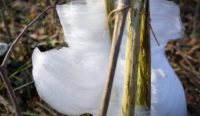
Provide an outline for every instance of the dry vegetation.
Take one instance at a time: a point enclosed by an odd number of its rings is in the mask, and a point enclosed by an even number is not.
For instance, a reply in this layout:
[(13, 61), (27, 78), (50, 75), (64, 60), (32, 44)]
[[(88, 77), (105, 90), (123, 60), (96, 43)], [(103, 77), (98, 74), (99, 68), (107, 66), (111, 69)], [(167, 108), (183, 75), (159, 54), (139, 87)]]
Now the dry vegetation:
[(169, 43), (166, 47), (166, 52), (170, 63), (180, 78), (184, 87), (186, 95), (188, 107), (188, 115), (191, 116), (199, 116), (200, 114), (200, 62), (200, 0), (180, 0), (179, 5), (181, 9), (181, 15), (183, 23), (185, 27), (185, 32), (186, 34), (184, 38), (181, 38), (177, 40), (169, 42)]
[[(61, 27), (55, 9), (50, 9), (43, 19), (39, 19), (39, 21), (30, 28), (28, 30), (25, 34), (22, 39), (17, 45), (12, 53), (7, 66), (8, 72), (8, 76), (14, 90), (21, 110), (25, 116), (39, 116), (37, 115), (47, 116), (62, 115), (53, 110), (38, 97), (36, 90), (33, 83), (31, 71), (32, 66), (31, 63), (31, 56), (33, 48), (38, 47), (43, 51), (48, 50), (54, 48), (59, 48), (66, 45), (63, 40), (63, 35)], [(200, 115), (200, 49), (200, 21), (199, 23), (200, 16), (196, 15), (200, 13), (200, 8), (197, 6), (200, 0), (180, 0), (179, 2), (181, 9), (182, 15), (182, 19), (186, 28), (186, 34), (185, 38), (170, 42), (169, 43), (166, 48), (166, 52), (170, 62), (179, 76), (183, 83), (187, 97), (188, 107), (188, 111), (191, 116), (195, 116)], [(0, 0), (0, 10), (1, 14), (0, 21), (0, 41), (10, 44), (14, 39), (22, 30), (26, 25), (49, 5), (56, 4), (50, 0)], [(14, 112), (5, 88), (4, 84), (0, 80), (0, 115), (5, 116), (10, 115)], [(2, 60), (3, 56), (0, 56), (0, 63)]]

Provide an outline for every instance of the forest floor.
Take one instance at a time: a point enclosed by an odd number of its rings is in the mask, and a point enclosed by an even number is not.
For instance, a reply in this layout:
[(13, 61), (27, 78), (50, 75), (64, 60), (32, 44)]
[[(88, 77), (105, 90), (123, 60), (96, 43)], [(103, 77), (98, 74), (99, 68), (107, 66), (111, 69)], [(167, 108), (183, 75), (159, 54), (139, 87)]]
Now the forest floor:
[[(19, 42), (13, 51), (9, 60), (7, 69), (8, 71), (8, 77), (11, 83), (17, 97), (17, 101), (24, 116), (50, 116), (61, 115), (52, 109), (45, 103), (39, 98), (33, 83), (32, 75), (31, 70), (32, 70), (31, 57), (33, 49), (37, 47), (44, 51), (52, 49), (58, 49), (66, 45), (63, 39), (63, 32), (57, 15), (55, 9), (50, 9), (44, 18), (40, 20), (30, 28), (23, 37), (22, 41)], [(187, 99), (188, 109), (188, 116), (200, 116), (200, 49), (200, 16), (198, 16), (200, 10), (197, 6), (197, 1), (193, 0), (183, 0), (179, 3), (181, 10), (181, 14), (186, 33), (185, 37), (170, 42), (166, 47), (166, 53), (169, 60), (172, 66), (181, 80), (184, 87)], [(53, 2), (48, 2), (52, 0), (6, 0), (4, 5), (1, 1), (5, 0), (0, 0), (0, 7), (1, 14), (0, 21), (0, 41), (10, 44), (28, 23), (46, 8), (48, 4), (53, 4)], [(13, 110), (9, 103), (10, 103), (8, 95), (4, 85), (0, 79), (0, 115), (4, 116), (11, 115)], [(3, 56), (0, 56), (0, 62), (2, 62)], [(4, 16), (5, 20), (3, 20), (2, 11)]]

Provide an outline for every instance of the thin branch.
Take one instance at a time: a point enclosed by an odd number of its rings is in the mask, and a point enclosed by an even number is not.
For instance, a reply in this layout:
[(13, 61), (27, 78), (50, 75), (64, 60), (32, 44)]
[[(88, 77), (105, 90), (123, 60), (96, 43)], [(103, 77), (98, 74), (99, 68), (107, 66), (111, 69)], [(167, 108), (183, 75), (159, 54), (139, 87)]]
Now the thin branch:
[[(107, 81), (106, 82), (102, 99), (102, 103), (100, 109), (100, 116), (106, 116), (109, 104), (111, 92), (114, 78), (116, 67), (118, 57), (120, 48), (120, 45), (122, 38), (123, 31), (126, 19), (126, 14), (127, 16), (128, 9), (124, 9), (122, 12), (117, 14), (116, 16), (114, 28), (113, 34), (112, 38), (113, 37), (112, 41), (111, 50), (109, 58), (108, 71), (106, 77)], [(119, 9), (125, 5), (128, 5), (130, 1), (128, 0), (119, 0), (119, 3), (117, 8), (119, 8)]]
[(34, 83), (34, 81), (30, 81), (32, 82), (29, 82), (25, 84), (14, 89), (14, 91), (20, 90)]
[(200, 73), (199, 72), (195, 70), (195, 68), (190, 62), (185, 54), (175, 46), (174, 45), (174, 49), (180, 54), (178, 55), (181, 55), (184, 60), (189, 66), (191, 70), (192, 74), (193, 72), (194, 74), (200, 81)]
[(10, 56), (11, 52), (14, 48), (17, 43), (21, 38), (27, 30), (30, 27), (42, 17), (49, 9), (55, 7), (53, 6), (49, 6), (34, 19), (29, 23), (17, 37), (13, 42), (10, 47), (5, 56), (1, 65), (0, 66), (0, 76), (5, 85), (6, 88), (9, 96), (13, 105), (14, 109), (15, 107), (16, 112), (16, 116), (21, 116), (21, 113), (19, 107), (18, 108), (16, 97), (12, 87), (9, 80), (8, 79), (6, 68), (7, 63), (8, 59)]
[(0, 95), (0, 102), (3, 106), (4, 104), (4, 107), (8, 108), (9, 112), (13, 114), (15, 114), (15, 110), (11, 105), (10, 103), (9, 105), (9, 103), (5, 98)]
[(149, 23), (149, 26), (152, 33), (155, 39), (158, 46), (160, 46), (160, 44), (156, 35), (151, 25), (151, 23)]
[(45, 110), (51, 114), (51, 115), (56, 116), (56, 114), (57, 113), (53, 112), (53, 110), (41, 103), (37, 101), (36, 103), (40, 108)]
[(11, 101), (13, 106), (15, 109), (16, 116), (21, 116), (20, 110), (17, 104), (17, 102), (16, 97), (10, 82), (9, 81), (7, 77), (7, 73), (5, 67), (3, 66), (4, 67), (0, 66), (0, 76), (5, 85), (6, 88)]
[(17, 37), (11, 45), (9, 49), (8, 50), (8, 51), (5, 56), (1, 65), (1, 66), (5, 66), (9, 57), (10, 57), (11, 52), (15, 46), (16, 44), (21, 38), (27, 30), (27, 29), (33, 25), (34, 23), (38, 21), (38, 19), (42, 17), (50, 8), (55, 7), (53, 6), (49, 6), (40, 14), (32, 21), (27, 25)]

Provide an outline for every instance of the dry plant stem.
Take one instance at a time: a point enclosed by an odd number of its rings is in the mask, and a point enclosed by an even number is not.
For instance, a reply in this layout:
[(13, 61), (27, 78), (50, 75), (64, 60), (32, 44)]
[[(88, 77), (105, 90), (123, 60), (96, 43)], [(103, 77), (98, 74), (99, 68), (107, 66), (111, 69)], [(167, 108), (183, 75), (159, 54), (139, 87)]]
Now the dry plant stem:
[(56, 113), (54, 112), (52, 112), (54, 111), (41, 103), (37, 101), (36, 104), (43, 109), (50, 113), (51, 115), (56, 116)]
[(9, 103), (6, 99), (3, 99), (5, 98), (0, 95), (0, 102), (3, 106), (4, 104), (4, 107), (8, 109), (10, 113), (15, 114), (15, 110)]
[(16, 116), (21, 116), (21, 113), (17, 104), (17, 102), (15, 94), (9, 80), (8, 79), (6, 68), (7, 63), (8, 59), (10, 56), (10, 55), (16, 44), (21, 38), (25, 32), (26, 32), (28, 28), (32, 26), (35, 22), (39, 20), (39, 18), (43, 16), (49, 9), (55, 7), (53, 6), (48, 6), (45, 10), (32, 21), (29, 23), (17, 37), (11, 45), (6, 54), (1, 65), (0, 66), (0, 76), (4, 83), (7, 90), (12, 103), (16, 111)]
[(2, 67), (1, 65), (0, 70), (0, 76), (5, 85), (6, 88), (9, 96), (10, 98), (14, 108), (15, 108), (15, 112), (16, 116), (21, 116), (21, 113), (19, 108), (17, 104), (16, 96), (15, 95), (12, 87), (7, 77), (7, 74), (5, 66)]
[(200, 77), (199, 72), (196, 71), (194, 67), (187, 58), (187, 57), (182, 51), (181, 53), (181, 49), (180, 51), (177, 47), (174, 46), (174, 49), (179, 53), (189, 66), (192, 70), (191, 72), (193, 72), (196, 77), (200, 80)]
[(32, 21), (27, 25), (17, 37), (11, 45), (9, 49), (8, 48), (8, 52), (7, 52), (3, 61), (1, 65), (1, 66), (5, 66), (9, 57), (11, 53), (11, 52), (15, 46), (16, 44), (21, 38), (27, 30), (27, 29), (33, 25), (37, 20), (38, 22), (38, 19), (42, 17), (50, 8), (55, 7), (53, 6), (48, 6), (45, 10)]
[[(136, 105), (141, 106), (142, 109), (145, 106), (141, 100), (138, 98), (140, 97), (144, 98), (143, 95), (147, 93), (148, 90), (142, 93), (141, 89), (144, 88), (144, 80), (148, 81), (143, 77), (142, 78), (141, 72), (139, 74), (139, 69), (146, 68), (148, 68), (144, 66), (142, 67), (139, 66), (142, 65), (142, 60), (143, 62), (143, 66), (145, 61), (141, 59), (139, 59), (142, 54), (144, 51), (146, 55), (146, 49), (145, 52), (144, 50), (147, 46), (143, 46), (145, 47), (143, 48), (140, 49), (141, 42), (144, 38), (147, 31), (147, 27), (144, 25), (149, 25), (145, 23), (147, 18), (146, 4), (146, 0), (133, 0), (131, 3), (131, 8), (129, 12), (128, 20), (129, 22), (128, 26), (129, 26), (127, 43), (126, 47), (125, 66), (125, 74), (124, 87), (122, 101), (122, 116), (133, 116), (135, 115)], [(145, 39), (143, 45), (146, 42)], [(143, 49), (141, 52), (139, 51)], [(148, 97), (150, 96), (146, 96), (144, 97)]]
[[(102, 103), (100, 109), (100, 116), (106, 116), (109, 104), (111, 92), (114, 78), (116, 66), (119, 52), (120, 46), (121, 41), (124, 27), (126, 19), (126, 14), (127, 16), (128, 9), (124, 9), (124, 10), (120, 12), (117, 14), (116, 15), (114, 27), (113, 36), (112, 42), (110, 55), (109, 58), (108, 71), (106, 77), (106, 82), (102, 99)], [(127, 5), (129, 4), (129, 0), (119, 0), (118, 4), (119, 3), (117, 8), (120, 8), (124, 6), (122, 5)]]
[(151, 23), (149, 23), (149, 26), (152, 33), (156, 41), (158, 46), (160, 46), (160, 44), (156, 35), (151, 25)]
[[(114, 1), (116, 0), (104, 0), (105, 2), (105, 3), (107, 14), (107, 15), (111, 14), (109, 13), (114, 10)], [(114, 21), (110, 21), (110, 23), (108, 20), (108, 23), (109, 33), (112, 40), (113, 30)], [(108, 17), (108, 19), (109, 19), (109, 18)]]

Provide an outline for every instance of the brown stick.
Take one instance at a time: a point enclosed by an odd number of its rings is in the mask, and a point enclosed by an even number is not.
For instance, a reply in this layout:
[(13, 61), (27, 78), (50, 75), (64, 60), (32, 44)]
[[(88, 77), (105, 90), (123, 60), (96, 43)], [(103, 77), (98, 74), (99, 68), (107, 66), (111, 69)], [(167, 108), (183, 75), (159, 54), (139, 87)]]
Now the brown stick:
[(9, 80), (8, 79), (6, 68), (7, 63), (8, 59), (10, 56), (11, 52), (14, 48), (16, 44), (21, 38), (30, 26), (31, 27), (37, 20), (38, 22), (39, 18), (43, 16), (49, 9), (55, 7), (53, 6), (48, 6), (45, 10), (29, 23), (17, 37), (13, 42), (7, 52), (5, 56), (1, 65), (0, 66), (0, 76), (4, 83), (10, 98), (14, 108), (15, 108), (16, 112), (16, 116), (21, 116), (21, 112), (17, 104), (17, 102), (15, 94)]
[[(109, 104), (111, 92), (114, 78), (116, 66), (119, 53), (121, 40), (122, 38), (123, 31), (126, 19), (126, 14), (127, 16), (128, 9), (124, 9), (124, 10), (116, 15), (114, 31), (113, 32), (113, 36), (111, 48), (111, 52), (109, 58), (108, 70), (106, 78), (107, 79), (103, 95), (102, 99), (102, 103), (100, 109), (100, 116), (106, 116)], [(119, 0), (118, 8), (120, 8), (124, 6), (129, 4), (129, 0)]]
[(174, 49), (178, 52), (178, 54), (182, 56), (183, 60), (188, 64), (190, 68), (192, 73), (194, 73), (196, 77), (200, 80), (200, 77), (199, 72), (196, 71), (195, 68), (190, 62), (185, 54), (175, 46), (174, 45)]

